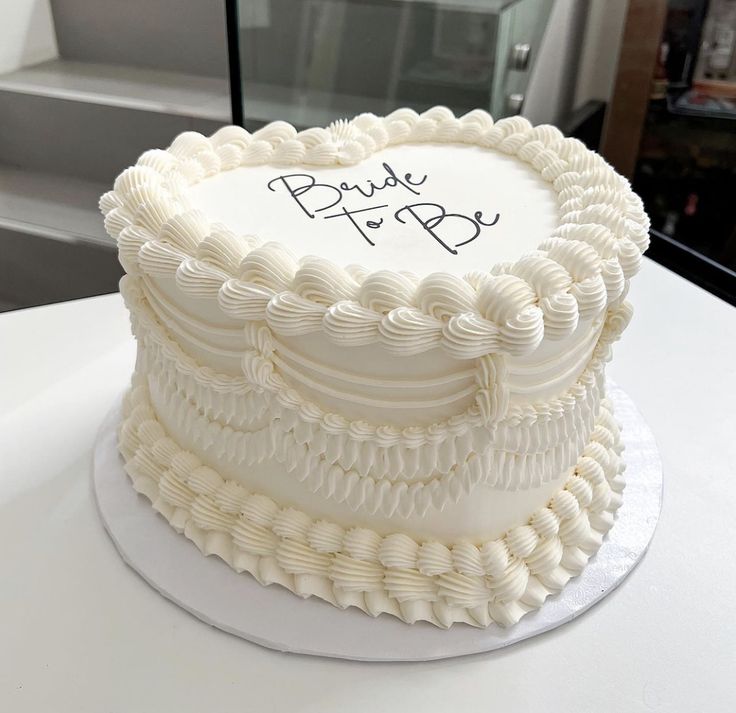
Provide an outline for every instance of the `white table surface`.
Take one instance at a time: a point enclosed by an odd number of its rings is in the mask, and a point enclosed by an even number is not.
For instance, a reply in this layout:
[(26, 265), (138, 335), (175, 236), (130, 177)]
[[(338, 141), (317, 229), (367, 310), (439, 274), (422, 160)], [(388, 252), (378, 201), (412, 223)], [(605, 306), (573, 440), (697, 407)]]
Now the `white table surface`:
[(617, 348), (609, 374), (634, 398), (658, 439), (666, 473), (663, 512), (649, 553), (621, 587), (580, 619), (539, 637), (490, 654), (421, 664), (367, 664), (294, 656), (266, 650), (210, 628), (162, 598), (122, 563), (102, 527), (90, 492), (91, 449), (99, 423), (127, 382), (135, 351), (119, 294), (0, 315), (0, 711), (95, 711), (313, 711), (317, 712), (434, 711), (726, 711), (736, 705), (736, 310), (648, 260), (631, 290), (636, 316)]

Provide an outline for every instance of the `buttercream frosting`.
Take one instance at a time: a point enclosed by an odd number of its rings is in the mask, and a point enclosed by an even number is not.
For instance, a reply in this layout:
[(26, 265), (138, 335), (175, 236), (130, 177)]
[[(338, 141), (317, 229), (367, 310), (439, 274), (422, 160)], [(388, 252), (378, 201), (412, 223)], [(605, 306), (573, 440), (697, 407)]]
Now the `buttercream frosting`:
[(337, 604), (443, 626), (512, 624), (579, 572), (612, 524), (623, 486), (619, 432), (604, 394), (606, 362), (632, 315), (626, 295), (648, 243), (648, 222), (640, 200), (604, 160), (550, 126), (533, 127), (520, 116), (496, 122), (481, 110), (457, 118), (440, 106), (420, 114), (403, 108), (383, 118), (369, 114), (300, 132), (280, 121), (253, 133), (227, 126), (209, 138), (187, 131), (166, 150), (150, 150), (118, 177), (99, 203), (127, 274), (120, 284), (138, 343), (136, 372), (120, 432), (120, 448), (134, 485), (176, 527), (208, 554), (216, 553), (237, 570)]
[(341, 607), (355, 606), (374, 616), (385, 613), (411, 623), (422, 619), (445, 628), (457, 622), (478, 626), (513, 624), (576, 576), (599, 547), (621, 502), (623, 464), (618, 427), (612, 417), (610, 402), (604, 399), (591, 446), (589, 455), (581, 455), (562, 490), (498, 539), (481, 542), (462, 540), (447, 545), (433, 540), (418, 541), (401, 532), (382, 535), (365, 528), (346, 528), (334, 522), (313, 519), (303, 511), (280, 505), (271, 499), (225, 479), (175, 442), (159, 423), (142, 379), (137, 376), (126, 398), (119, 445), (135, 489), (146, 496), (173, 527), (187, 536), (206, 554), (216, 554), (237, 571), (248, 571), (263, 584), (279, 584), (303, 596), (317, 596)]

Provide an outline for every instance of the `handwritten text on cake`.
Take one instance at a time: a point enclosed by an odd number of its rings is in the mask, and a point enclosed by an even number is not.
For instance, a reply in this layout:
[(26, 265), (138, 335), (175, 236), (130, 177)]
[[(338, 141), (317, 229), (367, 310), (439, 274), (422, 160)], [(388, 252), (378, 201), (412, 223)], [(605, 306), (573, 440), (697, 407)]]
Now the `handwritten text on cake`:
[(428, 179), (427, 174), (417, 179), (410, 171), (399, 176), (389, 163), (382, 163), (384, 174), (377, 180), (368, 179), (359, 184), (351, 185), (344, 181), (336, 185), (323, 181), (318, 181), (313, 175), (306, 173), (294, 173), (281, 175), (269, 181), (267, 185), (272, 192), (285, 191), (296, 203), (307, 218), (340, 219), (349, 221), (367, 243), (375, 245), (370, 234), (383, 226), (385, 218), (393, 219), (402, 224), (415, 223), (450, 253), (457, 254), (458, 248), (475, 240), (483, 229), (495, 225), (501, 216), (497, 213), (489, 219), (479, 210), (474, 211), (472, 217), (458, 212), (449, 212), (443, 205), (433, 202), (416, 202), (408, 203), (397, 210), (390, 209), (387, 203), (365, 206), (360, 204), (384, 191), (395, 190), (402, 193), (407, 192), (415, 196), (421, 196), (420, 188)]

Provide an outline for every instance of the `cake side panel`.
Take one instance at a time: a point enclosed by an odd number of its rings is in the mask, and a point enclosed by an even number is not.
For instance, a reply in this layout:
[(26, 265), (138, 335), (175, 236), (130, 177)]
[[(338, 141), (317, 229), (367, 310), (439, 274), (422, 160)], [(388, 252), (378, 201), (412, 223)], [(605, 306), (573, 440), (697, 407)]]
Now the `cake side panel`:
[(334, 522), (319, 520), (225, 479), (190, 452), (182, 450), (157, 419), (144, 382), (136, 376), (132, 391), (126, 399), (120, 433), (120, 448), (133, 484), (175, 528), (186, 535), (206, 554), (217, 554), (236, 570), (249, 572), (263, 584), (277, 583), (303, 596), (317, 596), (341, 607), (356, 606), (375, 616), (384, 612), (410, 623), (423, 619), (444, 628), (460, 621), (476, 626), (513, 624), (582, 571), (589, 557), (597, 551), (621, 501), (623, 467), (619, 431), (606, 401), (595, 426), (599, 437), (586, 446), (564, 488), (556, 492), (546, 504), (500, 538), (474, 544), (464, 540), (446, 546), (434, 540), (418, 541), (397, 532), (384, 536), (364, 527), (347, 529)]
[[(130, 283), (123, 291), (139, 321), (139, 339), (145, 340), (146, 373), (157, 412), (168, 429), (203, 459), (228, 477), (290, 504), (302, 505), (316, 516), (326, 516), (344, 523), (369, 523), (385, 533), (396, 529), (440, 538), (494, 536), (501, 534), (536, 503), (545, 502), (551, 490), (564, 479), (592, 430), (602, 386), (602, 362), (588, 375), (585, 387), (575, 384), (582, 397), (569, 412), (560, 414), (548, 406), (535, 427), (529, 420), (530, 411), (519, 411), (517, 422), (501, 423), (493, 430), (477, 424), (460, 429), (391, 430), (385, 427), (369, 435), (348, 428), (336, 433), (334, 419), (305, 422), (301, 414), (253, 387), (248, 377), (219, 375), (211, 363), (201, 366), (181, 346), (169, 315), (165, 324), (147, 302), (145, 285)], [(373, 484), (373, 500), (362, 484), (362, 478)], [(403, 436), (403, 442), (391, 442), (391, 434)], [(498, 477), (504, 468), (508, 477), (499, 484)], [(423, 500), (417, 486), (431, 494)], [(414, 443), (411, 438), (422, 436), (425, 442)], [(436, 482), (444, 487), (437, 495)], [(217, 351), (225, 346), (219, 340)]]

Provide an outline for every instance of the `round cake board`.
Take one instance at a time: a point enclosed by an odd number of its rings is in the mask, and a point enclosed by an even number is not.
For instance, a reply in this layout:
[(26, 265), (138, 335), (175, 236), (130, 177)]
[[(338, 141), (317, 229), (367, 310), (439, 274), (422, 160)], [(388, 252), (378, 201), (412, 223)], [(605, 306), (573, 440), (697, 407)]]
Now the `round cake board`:
[(662, 495), (662, 467), (654, 437), (629, 396), (609, 381), (608, 393), (614, 404), (616, 417), (622, 425), (627, 467), (625, 496), (614, 525), (597, 554), (589, 562), (582, 574), (568, 583), (559, 594), (550, 597), (538, 611), (527, 614), (514, 626), (506, 629), (494, 624), (484, 629), (458, 624), (445, 631), (423, 621), (410, 626), (388, 614), (373, 618), (355, 608), (341, 610), (317, 598), (302, 599), (278, 585), (262, 586), (248, 574), (238, 574), (216, 556), (205, 557), (192, 542), (176, 532), (152, 507), (149, 501), (133, 489), (117, 449), (116, 428), (121, 416), (120, 402), (110, 411), (101, 428), (94, 449), (93, 484), (99, 511), (106, 529), (125, 562), (161, 594), (206, 623), (262, 646), (286, 652), (367, 661), (411, 661), (439, 659), (491, 651), (551, 630), (579, 616), (615, 589), (639, 562), (651, 541), (660, 512)]

